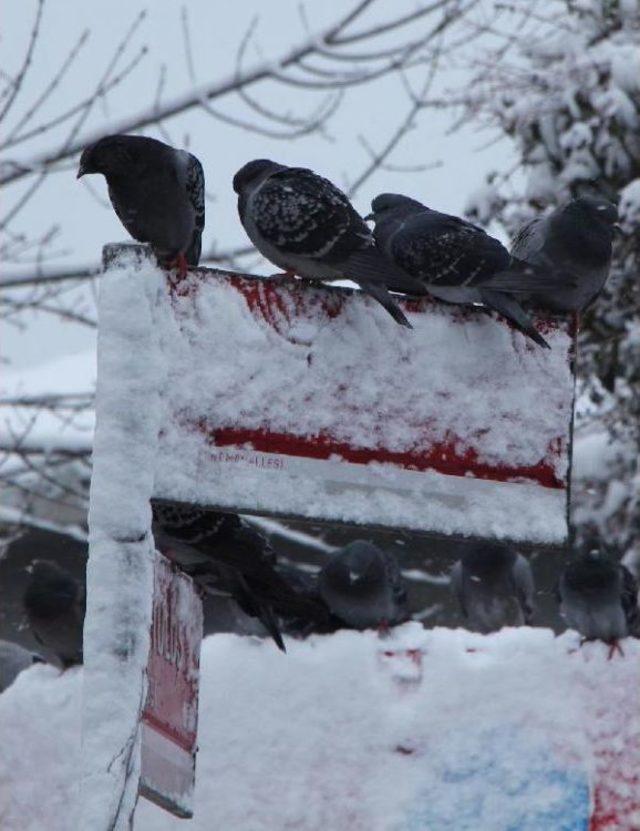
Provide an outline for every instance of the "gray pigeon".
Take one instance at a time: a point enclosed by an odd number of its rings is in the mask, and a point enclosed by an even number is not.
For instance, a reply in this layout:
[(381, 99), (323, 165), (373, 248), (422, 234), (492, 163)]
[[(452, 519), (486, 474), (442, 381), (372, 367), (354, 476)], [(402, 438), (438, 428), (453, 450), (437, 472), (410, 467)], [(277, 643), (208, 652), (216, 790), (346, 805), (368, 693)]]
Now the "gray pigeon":
[(21, 672), (36, 663), (43, 663), (43, 658), (37, 654), (30, 651), (12, 642), (4, 640), (0, 640), (0, 693), (7, 689)]
[(372, 202), (372, 213), (365, 218), (375, 221), (374, 237), (378, 246), (390, 260), (421, 283), (431, 295), (447, 302), (484, 305), (503, 315), (520, 331), (541, 346), (548, 346), (514, 296), (551, 282), (550, 278), (531, 265), (513, 259), (503, 245), (480, 228), (460, 218), (430, 209), (418, 201), (402, 195), (385, 193), (377, 196)]
[(331, 613), (349, 627), (354, 629), (383, 628), (405, 621), (409, 617), (406, 610), (407, 593), (397, 560), (390, 552), (384, 551), (371, 543), (361, 540), (357, 540), (332, 554), (329, 561), (322, 568), (318, 576), (318, 591)]
[(46, 560), (36, 560), (29, 566), (30, 576), (23, 598), (23, 604), (31, 630), (36, 640), (43, 646), (57, 656), (64, 669), (83, 662), (83, 629), (85, 610), (85, 587), (67, 571), (54, 562)]
[(484, 634), (499, 630), (505, 626), (530, 625), (534, 610), (534, 582), (531, 568), (526, 558), (514, 551), (506, 545), (496, 542), (472, 543), (459, 560), (453, 566), (450, 576), (450, 584), (470, 629)]
[(598, 296), (605, 284), (611, 267), (612, 243), (618, 217), (617, 207), (605, 199), (592, 196), (584, 196), (574, 199), (545, 216), (536, 218), (524, 226), (515, 237), (511, 252), (513, 256), (539, 267), (554, 271), (556, 275), (555, 284), (548, 288), (532, 292), (527, 298), (533, 303), (556, 312), (578, 312), (586, 308)]
[(197, 266), (201, 253), (201, 238), (205, 220), (204, 174), (199, 160), (189, 152), (176, 149), (160, 141), (143, 136), (114, 135), (103, 138), (85, 149), (81, 156), (77, 177), (94, 173), (103, 174), (107, 181), (111, 202), (118, 217), (131, 236), (139, 242), (150, 244), (162, 265), (177, 267), (182, 277), (186, 273), (187, 265)]
[(202, 508), (154, 501), (152, 505), (153, 517), (152, 531), (157, 546), (179, 564), (208, 593), (232, 597), (245, 613), (260, 620), (279, 648), (286, 652), (277, 620), (281, 617), (298, 618), (312, 621), (326, 617), (326, 610), (318, 601), (300, 592), (279, 574), (274, 567), (276, 560), (275, 553), (267, 541), (257, 531), (243, 523), (238, 515), (220, 513)]
[(266, 258), (289, 274), (309, 279), (331, 281), (349, 278), (381, 304), (397, 322), (410, 328), (410, 324), (388, 291), (388, 286), (393, 285), (394, 290), (412, 294), (424, 294), (424, 287), (385, 259), (376, 247), (370, 229), (353, 207), (346, 195), (329, 181), (304, 168), (292, 168), (267, 160), (254, 160), (242, 167), (234, 176), (233, 186), (238, 196), (238, 208), (240, 219), (251, 241)]
[(638, 585), (634, 577), (624, 565), (595, 549), (582, 555), (567, 565), (558, 582), (557, 590), (561, 613), (569, 627), (579, 632), (585, 640), (602, 640), (610, 645), (609, 658), (617, 648), (620, 652), (618, 640), (636, 632), (640, 621), (640, 611), (638, 607)]

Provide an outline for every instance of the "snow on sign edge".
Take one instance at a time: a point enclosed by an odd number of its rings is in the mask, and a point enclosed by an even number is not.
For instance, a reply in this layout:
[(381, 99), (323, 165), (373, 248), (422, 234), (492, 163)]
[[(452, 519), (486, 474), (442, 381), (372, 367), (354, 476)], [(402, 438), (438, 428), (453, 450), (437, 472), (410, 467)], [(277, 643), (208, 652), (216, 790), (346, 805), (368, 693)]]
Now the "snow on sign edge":
[(146, 668), (148, 659), (153, 588), (154, 556), (150, 505), (156, 451), (162, 411), (161, 391), (165, 371), (160, 348), (158, 316), (164, 311), (156, 299), (163, 275), (147, 266), (135, 274), (129, 260), (120, 268), (106, 275), (100, 283), (96, 419), (89, 515), (89, 558), (87, 568), (87, 607), (84, 632), (84, 666), (82, 712), (82, 769), (78, 827), (99, 831), (128, 829), (136, 805), (140, 767), (141, 713), (146, 693)]

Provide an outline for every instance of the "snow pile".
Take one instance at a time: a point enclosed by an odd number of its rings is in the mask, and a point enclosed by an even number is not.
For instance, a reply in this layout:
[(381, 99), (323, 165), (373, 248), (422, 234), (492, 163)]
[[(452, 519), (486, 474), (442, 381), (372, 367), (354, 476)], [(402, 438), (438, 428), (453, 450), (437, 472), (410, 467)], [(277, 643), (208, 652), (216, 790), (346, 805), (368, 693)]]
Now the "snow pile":
[[(395, 630), (389, 639), (349, 631), (287, 643), (288, 655), (281, 655), (270, 643), (223, 634), (206, 639), (203, 646), (199, 749), (193, 830), (255, 831), (340, 829), (358, 831), (421, 831), (451, 828), (461, 831), (577, 831), (585, 828), (591, 805), (600, 819), (614, 816), (616, 831), (638, 828), (640, 751), (640, 642), (628, 639), (623, 642), (624, 656), (607, 661), (607, 647), (596, 642), (579, 649), (575, 632), (555, 638), (549, 630), (518, 628), (483, 637), (460, 630), (425, 630), (413, 622)], [(0, 698), (3, 741), (0, 747), (0, 815), (2, 831), (73, 831), (69, 812), (78, 786), (80, 669), (59, 677), (52, 667), (37, 666), (24, 673)], [(186, 826), (143, 800), (136, 811), (135, 831), (168, 831)]]
[[(162, 274), (152, 269), (136, 275), (130, 279), (147, 280), (147, 293), (158, 306), (154, 313), (166, 374), (162, 394), (167, 416), (162, 423), (154, 496), (238, 508), (247, 512), (272, 512), (457, 533), (506, 536), (558, 543), (566, 537), (567, 449), (574, 387), (568, 357), (571, 342), (566, 323), (543, 327), (553, 349), (539, 349), (495, 317), (425, 301), (404, 304), (414, 328), (411, 332), (397, 326), (374, 302), (358, 293), (315, 289), (297, 284), (287, 291), (259, 281), (208, 273), (191, 278), (170, 294)], [(309, 459), (290, 451), (290, 444), (312, 438), (326, 455)], [(107, 276), (102, 283), (103, 295), (126, 314), (126, 302)], [(534, 471), (543, 465), (549, 483), (542, 487)], [(492, 471), (501, 471), (510, 484), (493, 481)], [(456, 476), (445, 468), (451, 459), (459, 463)], [(267, 436), (267, 447), (255, 446), (255, 436)], [(348, 453), (361, 454), (355, 462)]]

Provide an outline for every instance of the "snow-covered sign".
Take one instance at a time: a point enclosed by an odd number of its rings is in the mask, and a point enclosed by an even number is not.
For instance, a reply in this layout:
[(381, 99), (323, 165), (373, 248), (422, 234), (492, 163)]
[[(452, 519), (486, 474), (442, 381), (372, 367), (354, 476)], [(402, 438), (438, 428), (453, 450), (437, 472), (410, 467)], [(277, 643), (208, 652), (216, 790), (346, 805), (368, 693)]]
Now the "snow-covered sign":
[(567, 504), (574, 386), (572, 325), (568, 319), (538, 320), (536, 324), (553, 348), (541, 350), (496, 316), (428, 300), (399, 301), (414, 327), (412, 331), (399, 327), (363, 293), (288, 280), (264, 280), (202, 268), (175, 286), (136, 249), (122, 248), (102, 286), (102, 303), (118, 304), (118, 275), (145, 282), (159, 339), (165, 381), (161, 391), (164, 408), (156, 458), (154, 497), (246, 512), (395, 527), (445, 534), (510, 538), (548, 544), (563, 544), (567, 535)]
[(154, 594), (149, 657), (147, 668), (148, 684), (147, 700), (143, 713), (140, 790), (143, 795), (180, 817), (192, 817), (192, 801), (195, 776), (195, 762), (197, 731), (200, 646), (202, 637), (202, 602), (191, 578), (175, 569), (167, 558), (156, 553)]

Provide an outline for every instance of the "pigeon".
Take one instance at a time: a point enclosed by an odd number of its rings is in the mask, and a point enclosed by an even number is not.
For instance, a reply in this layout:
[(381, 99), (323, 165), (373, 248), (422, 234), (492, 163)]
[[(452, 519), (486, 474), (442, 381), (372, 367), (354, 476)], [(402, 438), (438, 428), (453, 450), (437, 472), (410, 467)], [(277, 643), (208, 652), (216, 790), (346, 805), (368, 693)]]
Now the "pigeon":
[(318, 576), (318, 590), (331, 613), (348, 627), (360, 630), (370, 628), (386, 629), (391, 625), (406, 621), (409, 617), (406, 611), (407, 593), (397, 560), (393, 555), (364, 540), (357, 540), (331, 554), (329, 560), (322, 568)]
[(583, 196), (572, 200), (545, 216), (535, 218), (519, 231), (514, 240), (511, 252), (513, 256), (534, 265), (555, 273), (556, 279), (550, 287), (533, 291), (527, 298), (534, 304), (555, 312), (580, 312), (593, 302), (603, 288), (608, 277), (611, 265), (613, 236), (617, 227), (618, 211), (614, 204), (602, 198), (591, 196)]
[(557, 587), (557, 594), (560, 605), (560, 611), (568, 626), (581, 634), (584, 641), (601, 640), (610, 645), (609, 659), (616, 650), (622, 652), (618, 644), (619, 640), (637, 631), (640, 623), (640, 611), (638, 607), (638, 584), (629, 570), (622, 564), (598, 550), (590, 550), (568, 564), (561, 575)]
[(472, 543), (451, 569), (450, 578), (451, 588), (459, 603), (464, 617), (472, 630), (485, 634), (496, 631), (505, 626), (530, 625), (534, 610), (534, 582), (531, 568), (527, 559), (504, 544), (496, 542)]
[(286, 651), (278, 623), (278, 616), (299, 617), (312, 620), (326, 616), (326, 610), (317, 602), (296, 591), (275, 569), (275, 552), (264, 538), (235, 514), (225, 514), (201, 508), (154, 501), (152, 505), (153, 521), (152, 529), (157, 546), (194, 578), (197, 584), (210, 594), (219, 594), (232, 597), (246, 614), (259, 619), (280, 650)]
[(543, 283), (549, 286), (551, 278), (542, 274), (533, 266), (514, 260), (502, 244), (479, 227), (463, 219), (430, 209), (418, 201), (402, 195), (386, 193), (377, 196), (371, 203), (372, 211), (366, 218), (375, 221), (374, 234), (377, 245), (389, 260), (415, 278), (435, 297), (447, 302), (481, 304), (498, 312), (506, 318), (520, 331), (539, 345), (548, 348), (548, 344), (539, 333), (513, 294), (522, 293)]
[(23, 596), (23, 604), (31, 630), (37, 642), (55, 654), (65, 670), (83, 662), (83, 629), (85, 610), (85, 587), (67, 571), (54, 562), (46, 560), (35, 560), (28, 568), (30, 572), (30, 578)]
[(201, 240), (205, 219), (204, 174), (199, 160), (192, 154), (148, 137), (125, 135), (109, 135), (84, 149), (76, 178), (93, 173), (103, 174), (107, 180), (109, 195), (116, 214), (130, 235), (137, 241), (150, 244), (161, 264), (170, 267), (177, 267), (181, 277), (185, 276), (188, 265), (197, 266), (201, 253)]
[(7, 689), (21, 672), (36, 663), (43, 663), (44, 659), (39, 655), (30, 651), (15, 643), (0, 639), (0, 693)]
[(290, 167), (267, 160), (254, 160), (243, 166), (234, 176), (233, 187), (238, 196), (238, 210), (241, 221), (251, 241), (264, 256), (290, 276), (296, 275), (311, 280), (327, 280), (350, 279), (381, 304), (397, 323), (410, 328), (410, 323), (388, 291), (388, 286), (408, 294), (424, 294), (424, 286), (386, 260), (376, 246), (370, 229), (351, 204), (347, 196), (328, 180), (305, 168)]

